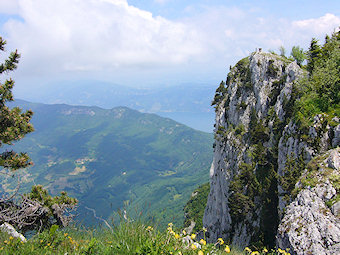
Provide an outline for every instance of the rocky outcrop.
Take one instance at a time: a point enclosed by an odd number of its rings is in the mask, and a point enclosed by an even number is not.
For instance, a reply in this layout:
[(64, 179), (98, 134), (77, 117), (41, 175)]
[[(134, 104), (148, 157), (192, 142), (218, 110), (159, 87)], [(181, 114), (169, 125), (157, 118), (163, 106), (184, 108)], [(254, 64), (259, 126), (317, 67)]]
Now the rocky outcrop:
[(4, 232), (11, 236), (15, 238), (17, 238), (21, 239), (22, 242), (26, 242), (27, 241), (25, 237), (21, 234), (16, 231), (14, 227), (10, 224), (5, 222), (6, 223), (3, 223), (0, 227), (0, 231), (3, 232)]
[[(292, 120), (292, 106), (295, 99), (294, 87), (297, 80), (305, 74), (296, 63), (280, 56), (261, 52), (256, 52), (238, 62), (229, 72), (226, 83), (222, 82), (217, 90), (213, 103), (216, 111), (214, 154), (213, 162), (210, 171), (210, 192), (202, 224), (208, 229), (206, 235), (211, 242), (221, 237), (241, 247), (251, 244), (274, 246), (278, 226), (287, 205), (292, 202), (292, 193), (299, 176), (296, 171), (302, 172), (309, 161), (318, 154), (339, 145), (339, 119), (334, 118), (331, 125), (327, 116), (319, 115), (315, 117), (314, 124), (305, 130), (301, 131), (299, 125)], [(339, 207), (335, 203), (334, 211)]]
[[(284, 249), (289, 248), (292, 254), (318, 254), (322, 255), (331, 254), (340, 254), (340, 218), (339, 211), (334, 209), (337, 206), (339, 198), (340, 158), (340, 149), (338, 148), (327, 152), (327, 153), (311, 161), (314, 169), (306, 169), (305, 173), (297, 184), (296, 189), (302, 189), (298, 194), (295, 200), (286, 207), (285, 213), (278, 229), (277, 242), (279, 247)], [(307, 185), (306, 187), (302, 188), (303, 185)]]
[[(292, 120), (285, 128), (280, 139), (278, 147), (278, 174), (283, 180), (288, 171), (294, 169), (298, 171), (302, 171), (305, 163), (310, 161), (312, 157), (324, 152), (333, 147), (339, 146), (340, 142), (339, 138), (340, 134), (340, 125), (333, 127), (327, 122), (327, 116), (324, 114), (320, 114), (316, 116), (315, 115), (313, 124), (303, 136), (300, 129)], [(287, 203), (291, 202), (289, 188), (285, 190), (279, 182), (278, 188), (279, 194), (279, 215), (282, 216)], [(291, 165), (291, 169), (287, 169), (288, 161), (294, 161), (295, 163)], [(339, 123), (339, 119), (336, 117), (331, 121), (334, 123)], [(294, 187), (296, 180), (290, 185)], [(298, 164), (300, 160), (300, 166)]]

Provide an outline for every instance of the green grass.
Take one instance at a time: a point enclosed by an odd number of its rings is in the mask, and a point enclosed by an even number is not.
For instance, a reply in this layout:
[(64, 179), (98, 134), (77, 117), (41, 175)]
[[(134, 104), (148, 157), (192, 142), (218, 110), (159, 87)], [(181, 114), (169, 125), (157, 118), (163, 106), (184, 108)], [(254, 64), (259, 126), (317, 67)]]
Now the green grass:
[[(260, 252), (252, 251), (248, 248), (242, 251), (241, 249), (227, 245), (224, 241), (219, 240), (215, 243), (206, 243), (204, 239), (198, 240), (197, 236), (189, 235), (169, 224), (167, 230), (161, 231), (138, 220), (136, 221), (125, 221), (117, 226), (113, 226), (112, 230), (103, 228), (97, 229), (90, 229), (71, 227), (72, 228), (59, 229), (54, 224), (50, 229), (35, 235), (25, 243), (6, 234), (0, 232), (0, 253), (5, 255), (8, 254), (61, 254), (65, 255), (78, 254), (114, 254), (141, 255), (145, 254), (156, 255), (160, 254), (195, 255), (214, 254), (218, 255), (227, 254), (236, 255), (245, 254), (290, 254), (284, 251), (267, 251), (264, 249)], [(185, 237), (189, 239), (189, 243), (184, 241)], [(225, 251), (229, 248), (230, 252)]]

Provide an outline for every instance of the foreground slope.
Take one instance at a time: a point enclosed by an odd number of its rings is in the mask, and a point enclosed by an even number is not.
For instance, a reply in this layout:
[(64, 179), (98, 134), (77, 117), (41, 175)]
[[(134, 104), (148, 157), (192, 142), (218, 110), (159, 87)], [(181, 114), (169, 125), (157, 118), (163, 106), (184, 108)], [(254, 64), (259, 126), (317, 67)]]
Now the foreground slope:
[[(137, 208), (164, 222), (173, 221), (181, 224), (183, 220), (183, 207), (195, 187), (208, 179), (207, 173), (212, 156), (212, 135), (194, 130), (171, 120), (152, 114), (145, 114), (123, 107), (107, 110), (95, 107), (35, 104), (17, 100), (16, 104), (25, 109), (32, 109), (34, 113), (33, 122), (36, 131), (14, 146), (20, 150), (29, 152), (34, 163), (33, 167), (22, 172), (25, 182), (24, 187), (29, 188), (33, 183), (45, 185), (53, 195), (65, 189), (71, 196), (76, 196), (80, 203), (79, 218), (86, 223), (95, 221), (93, 208), (97, 216), (105, 219), (112, 215), (114, 211), (125, 206), (129, 210)], [(8, 179), (3, 181), (2, 187), (10, 191), (11, 187)]]

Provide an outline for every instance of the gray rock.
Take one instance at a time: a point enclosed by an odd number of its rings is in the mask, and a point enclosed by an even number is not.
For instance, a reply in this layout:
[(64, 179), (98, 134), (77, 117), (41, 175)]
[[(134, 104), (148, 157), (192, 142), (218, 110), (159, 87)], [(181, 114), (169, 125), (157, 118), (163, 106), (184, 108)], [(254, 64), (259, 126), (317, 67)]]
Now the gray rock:
[(337, 217), (339, 217), (340, 215), (340, 201), (339, 201), (335, 203), (331, 208), (332, 213)]
[[(268, 53), (256, 52), (249, 57), (250, 62), (249, 66), (251, 79), (251, 87), (238, 78), (227, 85), (227, 91), (225, 97), (216, 108), (215, 141), (214, 157), (210, 172), (210, 192), (203, 220), (203, 224), (208, 230), (209, 240), (213, 242), (220, 237), (226, 240), (230, 240), (239, 246), (244, 246), (248, 245), (252, 237), (258, 234), (254, 230), (259, 229), (260, 223), (261, 201), (256, 202), (258, 209), (249, 212), (242, 222), (232, 222), (228, 200), (230, 196), (229, 186), (231, 181), (240, 173), (240, 164), (245, 163), (251, 163), (253, 159), (250, 153), (253, 149), (252, 144), (244, 138), (244, 134), (237, 134), (235, 130), (239, 127), (243, 127), (244, 133), (249, 133), (249, 126), (251, 119), (252, 109), (255, 109), (257, 118), (264, 121), (271, 107), (281, 120), (285, 118), (284, 104), (285, 100), (289, 99), (294, 80), (302, 75), (302, 71), (295, 62), (287, 63), (281, 58)], [(267, 148), (272, 147), (273, 140), (271, 139), (263, 145)], [(231, 75), (236, 75), (239, 71), (236, 67), (231, 70)], [(272, 75), (267, 72), (270, 65), (276, 73)], [(273, 122), (266, 124), (270, 133)], [(277, 94), (273, 93), (273, 90), (278, 90), (277, 86), (281, 86)], [(224, 133), (218, 132), (219, 128), (225, 130)], [(236, 230), (231, 234), (232, 227)], [(240, 108), (242, 104), (246, 107)]]
[(340, 254), (340, 221), (338, 216), (340, 208), (340, 202), (336, 203), (329, 209), (326, 202), (335, 197), (337, 193), (328, 177), (339, 175), (340, 171), (339, 167), (333, 169), (333, 171), (324, 176), (325, 167), (329, 164), (333, 165), (338, 160), (340, 152), (340, 148), (336, 148), (326, 153), (327, 158), (323, 162), (319, 162), (320, 168), (314, 177), (318, 179), (319, 183), (313, 188), (307, 187), (301, 190), (294, 201), (287, 206), (284, 216), (278, 228), (277, 241), (278, 247), (285, 249), (289, 248), (292, 254)]
[(3, 232), (5, 232), (11, 236), (15, 238), (20, 238), (21, 240), (21, 241), (25, 242), (27, 241), (25, 237), (21, 234), (16, 231), (14, 227), (10, 224), (5, 222), (6, 223), (4, 223), (0, 226), (0, 230)]
[[(340, 125), (324, 125), (326, 118), (324, 114), (318, 114), (304, 136), (302, 136), (299, 128), (293, 120), (288, 122), (286, 114), (287, 104), (290, 99), (294, 82), (304, 74), (300, 67), (294, 62), (290, 62), (285, 59), (275, 55), (258, 51), (250, 55), (248, 68), (246, 65), (247, 59), (233, 67), (228, 76), (226, 89), (223, 93), (223, 98), (216, 104), (215, 144), (213, 162), (210, 171), (210, 191), (202, 223), (207, 230), (208, 241), (215, 242), (219, 237), (241, 247), (246, 246), (261, 234), (261, 222), (266, 221), (261, 214), (264, 202), (260, 197), (252, 197), (253, 207), (244, 214), (241, 219), (232, 220), (229, 200), (233, 195), (230, 186), (241, 171), (241, 165), (245, 163), (252, 167), (253, 173), (257, 171), (259, 162), (255, 162), (254, 152), (256, 148), (249, 138), (251, 132), (250, 127), (251, 119), (254, 112), (257, 120), (261, 120), (266, 133), (270, 137), (261, 143), (264, 149), (271, 152), (276, 151), (277, 162), (275, 166), (279, 179), (285, 177), (287, 158), (303, 160), (305, 164), (319, 154), (339, 145), (340, 139)], [(328, 207), (323, 204), (336, 196), (336, 190), (331, 181), (324, 180), (321, 173), (319, 179), (323, 184), (308, 190), (311, 194), (300, 195), (300, 199), (297, 203), (303, 204), (308, 200), (305, 196), (318, 198), (323, 203), (309, 210), (303, 209), (306, 213), (316, 213), (316, 218), (309, 217), (310, 220), (318, 220), (319, 215), (312, 210), (316, 208), (324, 208), (334, 216)], [(281, 187), (279, 182), (277, 189), (279, 194), (278, 201), (279, 220), (285, 217), (286, 206), (292, 203), (283, 198), (287, 192)], [(291, 247), (289, 232), (282, 231), (280, 242), (286, 247)], [(327, 161), (327, 167), (334, 169), (340, 165), (338, 155), (334, 154), (335, 156)], [(326, 243), (328, 236), (321, 231), (312, 232), (310, 238), (325, 237)], [(280, 134), (275, 133), (274, 128), (278, 118), (286, 126), (280, 127)], [(316, 242), (313, 249), (324, 249), (321, 243)], [(303, 183), (299, 180), (295, 187), (303, 189)], [(331, 242), (328, 247), (337, 247), (337, 242)], [(332, 122), (339, 123), (339, 118), (334, 118)], [(287, 216), (286, 221), (290, 222), (294, 219)], [(247, 183), (243, 189), (243, 195), (247, 190)], [(333, 209), (337, 211), (337, 204)]]

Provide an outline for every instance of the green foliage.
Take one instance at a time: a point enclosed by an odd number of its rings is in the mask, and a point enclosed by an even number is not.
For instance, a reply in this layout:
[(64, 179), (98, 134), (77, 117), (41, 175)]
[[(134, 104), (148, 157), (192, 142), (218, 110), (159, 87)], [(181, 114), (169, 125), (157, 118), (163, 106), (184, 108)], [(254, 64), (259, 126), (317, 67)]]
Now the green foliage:
[(340, 41), (339, 32), (335, 32), (325, 43), (322, 48), (318, 45), (315, 39), (312, 40), (311, 45), (307, 54), (308, 56), (308, 61), (307, 68), (310, 73), (308, 78), (300, 81), (298, 89), (302, 92), (301, 98), (295, 102), (294, 109), (294, 117), (302, 126), (309, 127), (314, 116), (320, 113), (325, 113), (331, 117), (340, 115)]
[(295, 157), (293, 153), (292, 154), (287, 156), (287, 159), (285, 164), (284, 175), (279, 178), (279, 182), (282, 188), (285, 192), (284, 196), (288, 202), (292, 199), (295, 199), (292, 195), (292, 193), (293, 189), (294, 191), (295, 185), (300, 177), (306, 165), (305, 165), (302, 152), (298, 158)]
[(286, 53), (286, 51), (284, 47), (282, 46), (279, 47), (280, 55), (280, 56), (285, 57)]
[(255, 109), (252, 109), (250, 117), (249, 129), (249, 133), (250, 141), (254, 144), (256, 144), (260, 142), (262, 143), (268, 141), (269, 137), (269, 133), (268, 128), (266, 128), (264, 124), (262, 119), (258, 120)]
[[(97, 254), (140, 255), (145, 255), (174, 254), (181, 255), (214, 254), (218, 255), (227, 254), (224, 250), (227, 246), (231, 255), (240, 255), (245, 253), (236, 247), (230, 247), (219, 239), (216, 243), (207, 244), (204, 238), (199, 240), (194, 236), (187, 235), (181, 231), (174, 228), (171, 223), (166, 230), (162, 231), (147, 225), (138, 220), (132, 221), (125, 221), (114, 227), (112, 231), (105, 229), (82, 229), (71, 228), (60, 230), (57, 226), (53, 226), (41, 233), (34, 236), (25, 243), (6, 234), (0, 232), (0, 253), (6, 255), (13, 254), (34, 255), (47, 254), (52, 255), (59, 254), (63, 255), (67, 254), (71, 255), (82, 254), (86, 255)], [(194, 245), (193, 242), (200, 243), (200, 248)], [(190, 241), (184, 241), (185, 238)]]
[(267, 75), (274, 78), (278, 75), (278, 70), (279, 72), (278, 66), (277, 68), (274, 64), (274, 60), (269, 60), (268, 68), (267, 71)]
[(47, 190), (42, 187), (42, 185), (36, 185), (34, 186), (33, 186), (30, 193), (26, 194), (27, 197), (34, 200), (39, 201), (42, 205), (47, 207), (48, 208), (52, 211), (52, 206), (55, 204), (76, 205), (78, 201), (74, 198), (68, 197), (67, 192), (63, 191), (61, 192), (60, 196), (57, 196), (53, 197), (49, 195)]
[(239, 167), (239, 174), (233, 178), (230, 184), (230, 190), (231, 194), (228, 200), (229, 204), (231, 219), (232, 217), (232, 222), (236, 223), (242, 221), (249, 212), (254, 209), (255, 204), (254, 203), (254, 197), (259, 194), (259, 184), (257, 180), (254, 172), (254, 168), (251, 164), (241, 163)]
[(304, 52), (303, 48), (301, 48), (298, 46), (293, 46), (291, 51), (291, 55), (295, 61), (296, 61), (299, 66), (301, 66), (303, 62), (306, 58), (306, 56)]
[[(27, 134), (33, 131), (33, 127), (30, 122), (33, 112), (29, 110), (23, 113), (20, 108), (16, 107), (10, 110), (6, 105), (6, 103), (13, 101), (13, 97), (12, 90), (15, 82), (11, 79), (7, 79), (4, 83), (0, 83), (0, 148), (4, 145), (12, 145), (14, 141), (20, 140)], [(0, 154), (0, 167), (8, 169), (15, 170), (29, 166), (31, 162), (27, 153), (17, 153), (12, 150), (6, 150)], [(17, 51), (11, 53), (4, 63), (0, 64), (0, 74), (7, 73), (16, 69), (20, 56)], [(5, 51), (6, 42), (0, 36), (0, 51)]]
[(197, 232), (203, 228), (203, 217), (210, 189), (210, 185), (209, 183), (205, 183), (197, 188), (193, 193), (193, 194), (190, 199), (186, 204), (184, 208), (184, 211), (186, 216), (184, 224), (184, 227), (189, 227), (192, 221), (196, 222), (195, 223), (194, 232)]
[(226, 89), (224, 80), (223, 82), (222, 80), (219, 86), (216, 90), (215, 94), (214, 99), (211, 104), (212, 106), (214, 105), (218, 105), (223, 99), (227, 90)]
[(317, 60), (321, 55), (321, 48), (318, 42), (319, 41), (314, 38), (312, 38), (309, 49), (308, 48), (307, 57), (307, 69), (309, 73), (312, 73), (315, 64)]

